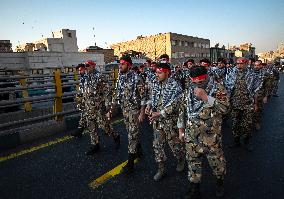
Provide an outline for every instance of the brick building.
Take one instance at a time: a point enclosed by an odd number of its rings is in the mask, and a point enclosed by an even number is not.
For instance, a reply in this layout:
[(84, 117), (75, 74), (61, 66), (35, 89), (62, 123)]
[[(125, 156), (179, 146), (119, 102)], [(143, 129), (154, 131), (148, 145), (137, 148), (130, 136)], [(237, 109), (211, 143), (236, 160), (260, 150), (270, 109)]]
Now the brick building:
[(187, 60), (187, 59), (191, 58), (197, 61), (204, 58), (210, 58), (210, 40), (196, 37), (190, 36), (174, 33), (168, 32), (170, 33), (160, 33), (156, 35), (146, 36), (139, 36), (134, 40), (112, 44), (111, 47), (114, 51), (114, 56), (119, 56), (126, 51), (133, 50), (138, 52), (142, 52), (144, 54), (149, 58), (155, 61), (160, 55), (164, 54), (168, 54), (173, 64), (181, 64)]

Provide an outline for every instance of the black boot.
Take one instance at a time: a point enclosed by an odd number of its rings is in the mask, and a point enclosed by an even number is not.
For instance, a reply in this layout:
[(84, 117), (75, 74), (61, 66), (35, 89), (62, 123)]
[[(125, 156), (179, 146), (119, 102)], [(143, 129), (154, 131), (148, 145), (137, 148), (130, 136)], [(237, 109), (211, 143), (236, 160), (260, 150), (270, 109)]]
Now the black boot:
[(92, 145), (91, 146), (87, 152), (86, 151), (86, 155), (92, 155), (99, 151), (100, 149), (100, 147), (99, 142), (98, 144)]
[(222, 179), (217, 179), (216, 184), (216, 193), (215, 193), (217, 198), (223, 197), (224, 195), (224, 180)]
[(119, 149), (120, 147), (120, 135), (116, 135), (118, 136), (114, 137), (115, 147), (115, 149)]
[(236, 137), (235, 136), (234, 141), (231, 145), (228, 146), (231, 148), (236, 148), (241, 146), (240, 139), (240, 137)]
[(135, 158), (142, 158), (143, 154), (143, 152), (142, 147), (140, 143), (138, 143), (137, 146), (135, 156)]
[(74, 130), (71, 134), (71, 136), (78, 137), (76, 138), (81, 138), (84, 130), (82, 127), (77, 128), (75, 131)]
[(131, 153), (129, 153), (128, 156), (128, 161), (126, 165), (122, 168), (122, 173), (126, 174), (127, 175), (132, 173), (134, 169), (134, 164), (135, 154)]
[(190, 182), (189, 188), (186, 194), (185, 199), (201, 199), (200, 188), (200, 183), (194, 183)]
[(253, 151), (253, 148), (251, 144), (251, 137), (248, 136), (244, 138), (245, 149), (250, 152)]

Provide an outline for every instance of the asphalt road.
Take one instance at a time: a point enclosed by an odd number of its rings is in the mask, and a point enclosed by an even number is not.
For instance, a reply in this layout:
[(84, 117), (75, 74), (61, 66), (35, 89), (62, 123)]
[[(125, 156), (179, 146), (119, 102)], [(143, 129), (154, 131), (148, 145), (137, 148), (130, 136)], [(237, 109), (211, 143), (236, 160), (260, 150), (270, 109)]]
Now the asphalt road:
[[(93, 198), (150, 198), (157, 199), (183, 198), (188, 186), (187, 175), (187, 170), (181, 173), (175, 172), (176, 161), (171, 154), (167, 146), (168, 159), (166, 164), (167, 174), (161, 182), (156, 182), (152, 179), (156, 171), (152, 147), (153, 134), (150, 126), (145, 122), (141, 129), (142, 144), (145, 156), (135, 165), (135, 172), (129, 176), (121, 174), (115, 176), (94, 189), (89, 187), (90, 183), (126, 160), (127, 160), (127, 138), (124, 125), (120, 123), (115, 125), (115, 129), (121, 133), (122, 139), (122, 147), (115, 151), (113, 139), (101, 135), (102, 150), (93, 156), (88, 157), (84, 154), (90, 144), (90, 140), (87, 134), (80, 139), (69, 139), (42, 148), (7, 160), (0, 161), (0, 199), (7, 199), (38, 199)], [(272, 97), (264, 109), (262, 129), (253, 135), (254, 152), (248, 152), (242, 148), (231, 150), (228, 146), (232, 140), (229, 121), (223, 125), (223, 143), (227, 165), (227, 174), (225, 180), (225, 199), (248, 199), (252, 198), (263, 199), (280, 199), (284, 198), (284, 100), (284, 83), (281, 82), (279, 88), (279, 97)], [(206, 199), (214, 199), (215, 181), (207, 162), (205, 160), (201, 187), (202, 197)], [(59, 135), (28, 144), (11, 151), (4, 151), (0, 152), (1, 157), (49, 142), (65, 135)]]

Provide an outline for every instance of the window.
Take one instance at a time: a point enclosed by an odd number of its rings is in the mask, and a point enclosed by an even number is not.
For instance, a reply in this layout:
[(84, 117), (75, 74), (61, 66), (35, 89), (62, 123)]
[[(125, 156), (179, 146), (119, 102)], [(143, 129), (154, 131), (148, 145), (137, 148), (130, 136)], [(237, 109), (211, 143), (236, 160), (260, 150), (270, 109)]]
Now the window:
[(185, 52), (184, 55), (184, 57), (190, 57), (190, 53), (189, 52)]
[(188, 46), (188, 42), (186, 40), (184, 43), (185, 46)]
[(207, 45), (206, 43), (206, 48), (210, 48), (208, 43)]
[(182, 41), (179, 41), (179, 46), (182, 46)]
[(181, 46), (185, 46), (185, 42), (183, 41), (181, 41)]
[(72, 37), (71, 33), (68, 33), (68, 37)]
[(201, 43), (198, 43), (198, 47), (201, 48)]
[(171, 43), (174, 47), (175, 46), (177, 45), (177, 41), (176, 40), (172, 40)]
[(197, 47), (197, 43), (194, 42), (194, 47)]
[(184, 52), (179, 52), (179, 58), (184, 58)]

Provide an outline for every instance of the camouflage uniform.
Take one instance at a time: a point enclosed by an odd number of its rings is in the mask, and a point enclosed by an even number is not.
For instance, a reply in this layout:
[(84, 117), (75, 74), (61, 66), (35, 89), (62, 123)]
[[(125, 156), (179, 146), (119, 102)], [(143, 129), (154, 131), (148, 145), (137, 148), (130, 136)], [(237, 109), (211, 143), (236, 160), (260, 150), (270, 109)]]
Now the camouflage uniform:
[(176, 125), (177, 122), (179, 99), (181, 97), (182, 91), (181, 87), (178, 84), (173, 78), (168, 78), (164, 83), (156, 82), (153, 86), (153, 90), (150, 101), (147, 102), (148, 106), (151, 106), (153, 112), (161, 112), (162, 116), (153, 122), (154, 136), (153, 145), (155, 156), (156, 163), (165, 162), (166, 158), (166, 155), (164, 150), (166, 141), (167, 141), (175, 157), (179, 160), (184, 159), (184, 148), (182, 143), (178, 136), (178, 129)]
[(280, 76), (279, 71), (274, 65), (272, 70), (273, 74), (273, 80), (272, 87), (273, 91), (272, 89), (272, 93), (275, 97), (277, 94), (278, 89), (278, 85), (280, 78)]
[(79, 128), (83, 128), (87, 127), (87, 121), (85, 109), (85, 101), (86, 99), (84, 95), (85, 95), (85, 90), (86, 90), (85, 86), (85, 82), (87, 78), (87, 76), (86, 74), (82, 74), (80, 77), (79, 89), (76, 95), (77, 109), (80, 110), (81, 114), (80, 112)]
[(268, 90), (267, 85), (268, 79), (268, 75), (265, 70), (261, 69), (259, 70), (253, 70), (253, 72), (256, 76), (257, 75), (262, 78), (262, 85), (260, 89), (256, 92), (256, 103), (258, 108), (257, 111), (254, 112), (253, 123), (256, 124), (260, 125), (261, 121), (262, 114), (263, 108), (263, 99), (268, 96)]
[(244, 69), (239, 71), (236, 67), (226, 76), (226, 85), (230, 98), (231, 105), (232, 111), (231, 109), (232, 125), (232, 130), (235, 141), (239, 142), (239, 138), (243, 135), (247, 143), (252, 133), (252, 127), (254, 107), (254, 98), (256, 93), (260, 88), (262, 84), (262, 79), (258, 76), (252, 73), (251, 70)]
[(90, 133), (91, 139), (91, 144), (94, 145), (98, 144), (99, 142), (98, 128), (102, 128), (108, 136), (112, 136), (114, 139), (118, 136), (117, 132), (113, 131), (111, 126), (110, 121), (106, 116), (107, 111), (110, 107), (111, 103), (111, 89), (106, 77), (98, 72), (96, 69), (92, 72), (87, 74), (87, 81), (85, 82), (86, 92), (85, 91), (86, 100), (85, 104), (86, 106), (87, 128)]
[(140, 113), (141, 106), (145, 106), (146, 102), (145, 84), (140, 76), (136, 73), (130, 70), (125, 74), (120, 73), (118, 79), (116, 87), (116, 91), (113, 100), (113, 107), (117, 102), (121, 107), (123, 112), (124, 120), (128, 134), (128, 153), (135, 154), (137, 150), (137, 145), (139, 142), (139, 126), (138, 117)]
[(186, 157), (188, 162), (188, 178), (191, 183), (200, 183), (202, 174), (202, 155), (206, 156), (216, 178), (222, 180), (226, 172), (226, 163), (222, 147), (222, 137), (221, 132), (222, 114), (225, 114), (229, 105), (229, 101), (225, 87), (219, 83), (208, 83), (208, 84), (205, 90), (208, 96), (208, 102), (205, 102), (199, 99), (194, 95), (193, 86), (184, 92), (178, 120), (178, 128), (185, 128)]

